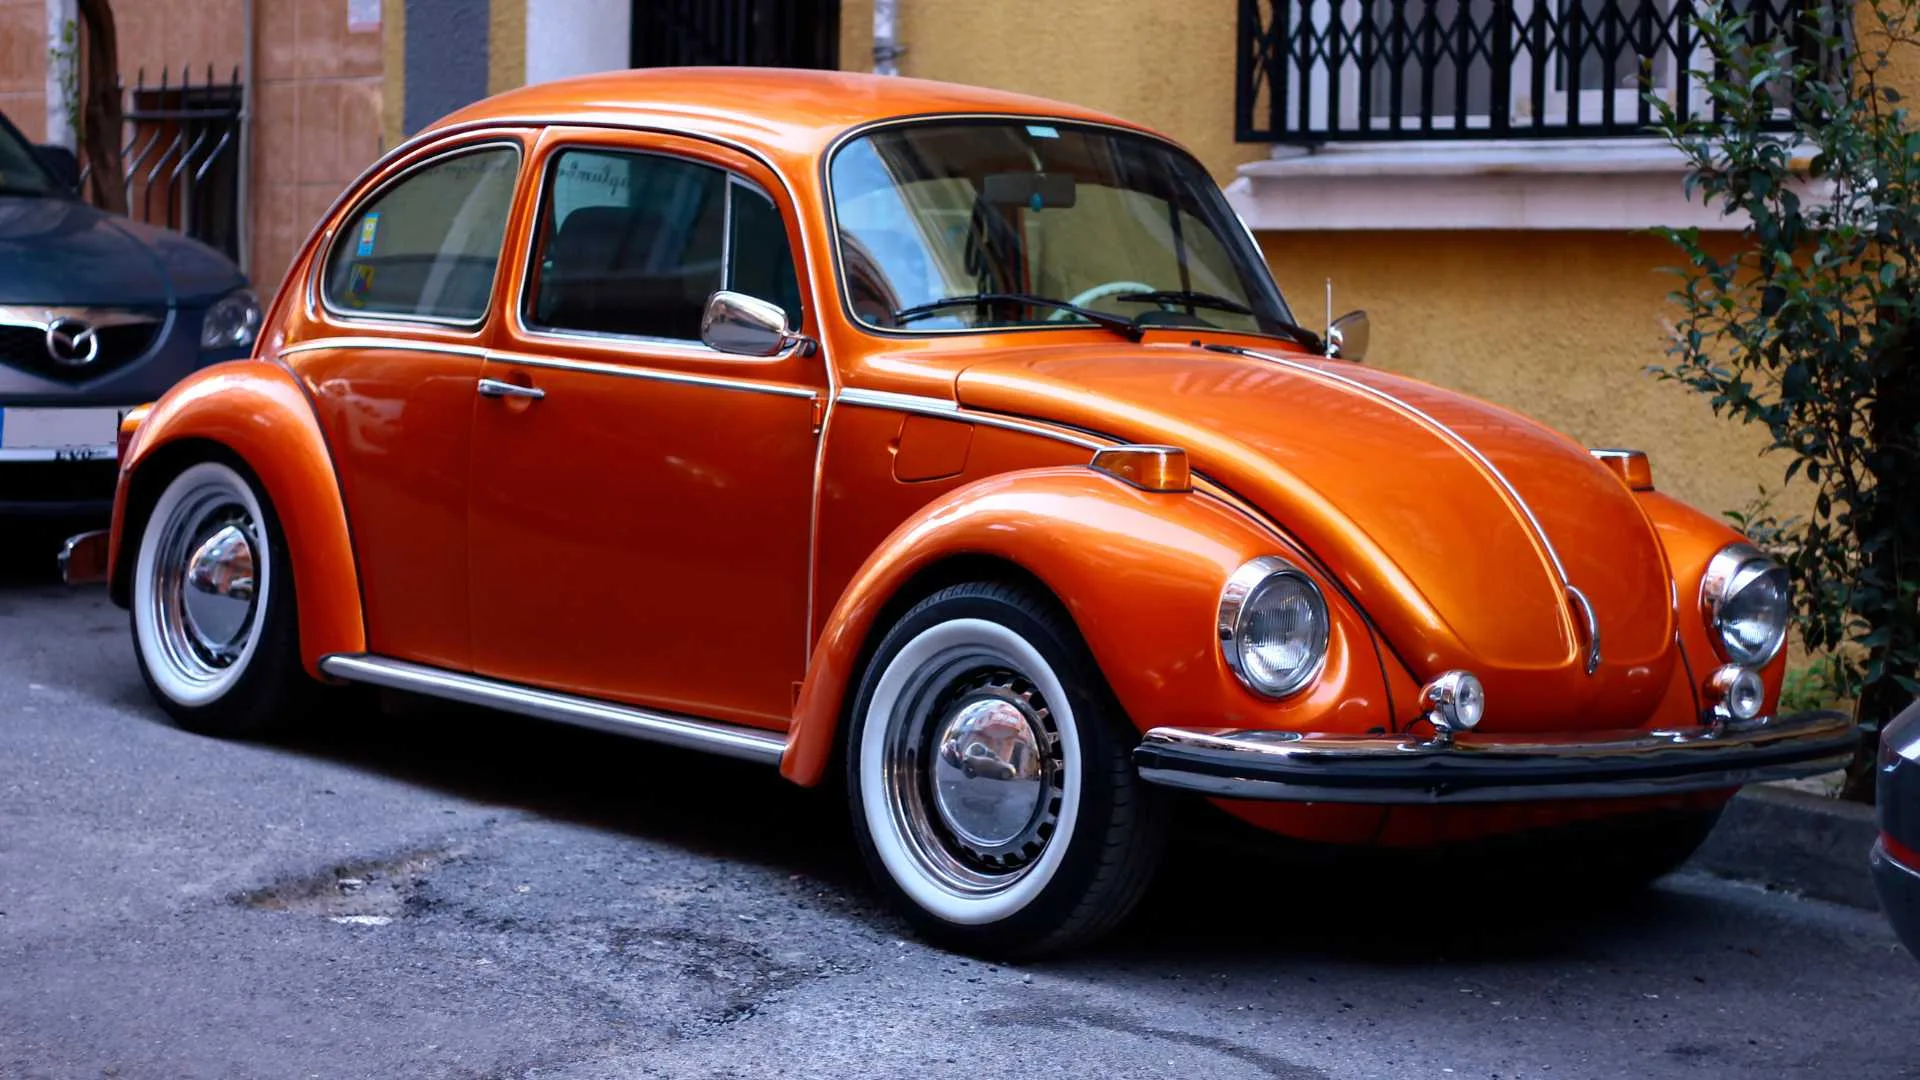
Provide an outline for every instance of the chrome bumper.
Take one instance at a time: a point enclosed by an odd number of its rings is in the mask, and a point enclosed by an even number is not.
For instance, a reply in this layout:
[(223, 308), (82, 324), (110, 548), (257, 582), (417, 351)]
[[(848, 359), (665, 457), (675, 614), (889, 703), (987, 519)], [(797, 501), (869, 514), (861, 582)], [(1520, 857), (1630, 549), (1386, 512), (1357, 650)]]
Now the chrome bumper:
[(109, 531), (99, 530), (79, 534), (67, 539), (58, 555), (58, 563), (63, 581), (69, 585), (91, 584), (106, 580), (108, 573)]
[(1816, 774), (1845, 766), (1859, 738), (1851, 718), (1836, 712), (1812, 712), (1767, 720), (1738, 728), (1583, 733), (1561, 737), (1462, 733), (1447, 740), (1426, 740), (1404, 735), (1331, 735), (1267, 731), (1158, 728), (1150, 730), (1133, 754), (1142, 778), (1157, 784), (1228, 798), (1373, 804), (1470, 803), (1647, 796), (1719, 788)]

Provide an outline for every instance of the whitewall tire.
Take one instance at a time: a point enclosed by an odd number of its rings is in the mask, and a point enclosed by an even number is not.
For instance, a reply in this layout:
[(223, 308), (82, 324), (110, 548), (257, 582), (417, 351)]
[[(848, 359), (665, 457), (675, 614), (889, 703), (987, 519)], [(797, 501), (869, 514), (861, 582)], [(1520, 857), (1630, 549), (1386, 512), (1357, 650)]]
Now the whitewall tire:
[(1014, 956), (1058, 950), (1090, 939), (1117, 924), (1137, 904), (1157, 860), (1163, 829), (1159, 799), (1136, 776), (1129, 759), (1137, 736), (1126, 723), (1068, 618), (1038, 592), (990, 582), (945, 588), (914, 607), (887, 632), (868, 665), (855, 700), (848, 741), (849, 793), (857, 836), (877, 881), (922, 933), (965, 951)]
[(143, 521), (131, 576), (130, 608), (136, 654), (143, 677), (159, 703), (183, 728), (215, 734), (236, 735), (261, 733), (297, 717), (310, 682), (299, 667), (290, 569), (286, 565), (286, 544), (268, 501), (241, 466), (216, 459), (189, 464), (166, 482)]

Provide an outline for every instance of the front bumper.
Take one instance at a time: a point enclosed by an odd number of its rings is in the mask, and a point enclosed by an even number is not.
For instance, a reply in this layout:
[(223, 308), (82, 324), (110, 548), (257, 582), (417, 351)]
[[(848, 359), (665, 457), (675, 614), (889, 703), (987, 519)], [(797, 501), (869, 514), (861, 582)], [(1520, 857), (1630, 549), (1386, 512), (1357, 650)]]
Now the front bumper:
[(1133, 754), (1143, 780), (1224, 798), (1371, 804), (1468, 803), (1635, 797), (1735, 787), (1749, 783), (1812, 775), (1845, 766), (1859, 738), (1851, 718), (1836, 712), (1812, 712), (1777, 718), (1737, 728), (1584, 733), (1562, 736), (1506, 736), (1465, 732), (1448, 739), (1422, 739), (1407, 735), (1333, 735), (1267, 731), (1154, 728)]

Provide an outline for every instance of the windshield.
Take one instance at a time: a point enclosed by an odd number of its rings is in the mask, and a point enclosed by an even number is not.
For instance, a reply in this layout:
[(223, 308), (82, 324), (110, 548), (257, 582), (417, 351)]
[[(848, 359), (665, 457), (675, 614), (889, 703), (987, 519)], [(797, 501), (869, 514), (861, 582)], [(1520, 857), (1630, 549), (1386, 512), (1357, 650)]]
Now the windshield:
[(1287, 335), (1292, 318), (1249, 236), (1205, 171), (1187, 156), (1154, 139), (1122, 131), (1057, 122), (995, 119), (921, 122), (886, 128), (850, 141), (830, 160), (830, 181), (847, 299), (855, 318), (873, 327), (917, 331), (1129, 323)]
[(58, 193), (58, 189), (39, 161), (34, 149), (27, 143), (4, 117), (0, 115), (0, 195), (49, 195)]

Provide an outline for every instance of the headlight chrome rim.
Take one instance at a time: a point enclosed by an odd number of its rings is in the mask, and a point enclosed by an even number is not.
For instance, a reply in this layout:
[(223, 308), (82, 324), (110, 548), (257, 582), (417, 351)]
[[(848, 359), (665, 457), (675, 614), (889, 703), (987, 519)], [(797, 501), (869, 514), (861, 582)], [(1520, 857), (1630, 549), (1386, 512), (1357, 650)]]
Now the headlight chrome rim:
[[(1279, 700), (1294, 695), (1317, 679), (1326, 663), (1330, 630), (1327, 603), (1318, 585), (1295, 564), (1278, 556), (1261, 556), (1244, 563), (1229, 578), (1222, 591), (1217, 625), (1222, 653), (1230, 669), (1248, 690), (1264, 699)], [(1265, 591), (1283, 579), (1301, 585), (1313, 615), (1317, 633), (1309, 645), (1313, 654), (1311, 661), (1296, 668), (1284, 681), (1268, 684), (1250, 670), (1242, 651), (1245, 643), (1247, 619)]]
[[(1724, 660), (1737, 665), (1753, 667), (1765, 666), (1783, 649), (1791, 618), (1791, 609), (1785, 568), (1748, 543), (1735, 543), (1722, 548), (1713, 556), (1702, 579), (1700, 602), (1701, 612), (1711, 630), (1715, 648)], [(1726, 606), (1746, 589), (1769, 578), (1774, 581), (1786, 602), (1761, 648), (1750, 649), (1733, 640), (1727, 632), (1725, 614)]]

